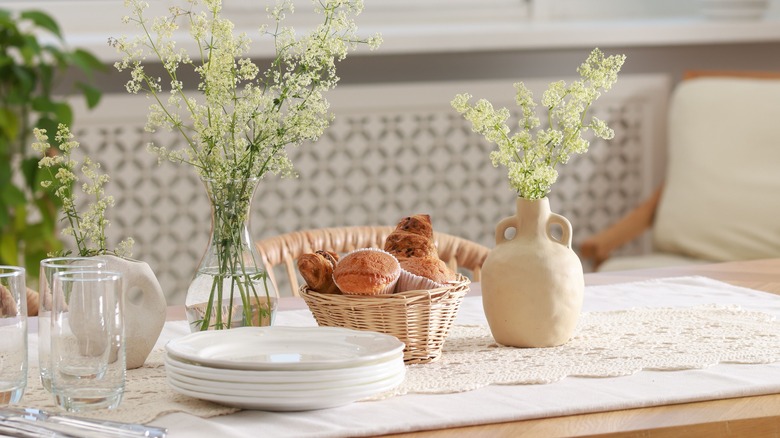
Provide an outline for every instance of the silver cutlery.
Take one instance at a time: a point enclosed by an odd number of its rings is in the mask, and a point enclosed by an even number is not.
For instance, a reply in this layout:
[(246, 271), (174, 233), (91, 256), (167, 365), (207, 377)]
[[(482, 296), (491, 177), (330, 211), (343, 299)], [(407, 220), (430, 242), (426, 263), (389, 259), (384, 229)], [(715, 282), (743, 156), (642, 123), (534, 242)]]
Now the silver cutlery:
[(0, 437), (23, 438), (72, 438), (72, 435), (66, 435), (32, 424), (22, 424), (4, 420), (0, 420)]
[(13, 428), (32, 433), (48, 431), (54, 433), (50, 435), (10, 435), (14, 436), (34, 436), (68, 437), (101, 438), (105, 437), (118, 438), (135, 438), (139, 437), (158, 438), (165, 438), (167, 434), (167, 429), (151, 426), (104, 420), (89, 419), (60, 414), (52, 414), (35, 408), (0, 408), (0, 426)]

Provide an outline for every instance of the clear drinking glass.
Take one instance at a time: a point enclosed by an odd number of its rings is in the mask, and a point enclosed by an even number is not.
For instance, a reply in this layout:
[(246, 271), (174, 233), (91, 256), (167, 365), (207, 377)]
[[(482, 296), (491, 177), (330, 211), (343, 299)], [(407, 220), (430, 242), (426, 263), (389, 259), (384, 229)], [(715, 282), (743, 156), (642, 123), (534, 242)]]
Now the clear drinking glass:
[(46, 391), (51, 391), (50, 362), (50, 337), (49, 333), (51, 321), (53, 279), (54, 273), (76, 270), (100, 270), (106, 267), (105, 261), (99, 259), (86, 257), (58, 257), (45, 259), (40, 262), (39, 289), (38, 334), (38, 358), (41, 382)]
[(70, 271), (56, 273), (53, 278), (52, 312), (51, 317), (51, 390), (57, 404), (68, 411), (76, 412), (94, 409), (112, 409), (117, 407), (121, 401), (124, 390), (126, 369), (123, 312), (124, 303), (121, 274), (113, 271)]
[(26, 387), (28, 362), (27, 351), (27, 311), (25, 273), (25, 268), (10, 266), (0, 266), (0, 404), (18, 403), (21, 398)]

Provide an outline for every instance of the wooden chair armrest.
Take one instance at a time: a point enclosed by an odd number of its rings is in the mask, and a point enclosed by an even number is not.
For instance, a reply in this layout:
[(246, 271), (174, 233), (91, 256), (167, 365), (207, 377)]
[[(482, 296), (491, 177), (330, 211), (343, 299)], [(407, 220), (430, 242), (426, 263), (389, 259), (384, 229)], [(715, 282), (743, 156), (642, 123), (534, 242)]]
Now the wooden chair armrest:
[(580, 254), (582, 258), (592, 260), (595, 269), (611, 256), (612, 251), (633, 240), (639, 236), (652, 225), (657, 207), (661, 197), (663, 186), (661, 186), (647, 199), (634, 209), (608, 228), (584, 240), (580, 247)]

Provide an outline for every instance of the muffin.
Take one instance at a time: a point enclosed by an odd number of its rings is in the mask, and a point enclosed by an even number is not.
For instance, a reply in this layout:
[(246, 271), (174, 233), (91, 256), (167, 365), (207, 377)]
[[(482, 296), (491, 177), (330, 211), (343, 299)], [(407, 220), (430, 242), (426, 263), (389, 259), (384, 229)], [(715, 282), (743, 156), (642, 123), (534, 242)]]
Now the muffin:
[(342, 258), (335, 267), (333, 273), (333, 280), (343, 294), (366, 295), (392, 294), (401, 272), (400, 264), (394, 256), (382, 250), (366, 248), (353, 251)]
[(413, 274), (410, 272), (402, 269), (400, 276), (396, 285), (395, 293), (408, 292), (406, 291), (428, 290), (437, 289), (445, 286), (445, 285), (437, 283), (428, 278)]
[(455, 273), (447, 267), (446, 263), (441, 260), (437, 257), (422, 257), (418, 258), (405, 258), (400, 261), (400, 265), (402, 269), (415, 275), (427, 278), (440, 285), (456, 279)]

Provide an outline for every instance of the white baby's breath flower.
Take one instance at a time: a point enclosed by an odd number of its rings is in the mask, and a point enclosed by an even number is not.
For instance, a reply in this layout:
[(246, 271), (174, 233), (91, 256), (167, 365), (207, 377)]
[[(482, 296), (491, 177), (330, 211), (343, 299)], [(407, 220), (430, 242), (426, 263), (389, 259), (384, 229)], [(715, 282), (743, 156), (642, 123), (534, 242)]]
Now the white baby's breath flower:
[[(116, 64), (117, 70), (130, 70), (130, 79), (126, 85), (128, 93), (147, 93), (155, 101), (149, 110), (146, 131), (165, 129), (180, 133), (189, 147), (185, 154), (174, 154), (164, 148), (151, 148), (163, 158), (192, 164), (203, 178), (212, 179), (217, 175), (228, 177), (261, 177), (267, 174), (293, 174), (285, 148), (320, 138), (332, 118), (323, 94), (339, 83), (334, 66), (361, 42), (375, 48), (382, 41), (378, 35), (365, 38), (359, 37), (354, 19), (363, 9), (363, 2), (358, 0), (317, 0), (312, 2), (324, 17), (322, 22), (307, 35), (298, 36), (292, 28), (283, 25), (286, 16), (294, 12), (292, 1), (281, 1), (266, 10), (277, 26), (263, 26), (261, 35), (273, 37), (277, 55), (267, 70), (263, 71), (246, 56), (251, 42), (247, 34), (235, 34), (233, 22), (221, 16), (222, 0), (192, 1), (187, 8), (173, 7), (167, 17), (147, 18), (144, 14), (148, 6), (141, 0), (126, 0), (131, 12), (129, 22), (138, 26), (142, 35), (132, 40), (125, 38), (115, 39), (113, 44), (124, 58)], [(185, 99), (180, 96), (186, 86), (177, 68), (182, 65), (191, 65), (201, 81), (195, 86), (203, 94), (200, 100)], [(186, 27), (198, 47), (197, 62), (172, 42), (173, 32)], [(150, 57), (159, 59), (169, 78), (165, 81), (149, 75), (141, 63)], [(170, 98), (163, 99), (159, 96), (168, 83)]]
[[(62, 203), (63, 220), (67, 224), (62, 232), (65, 236), (73, 236), (80, 256), (91, 256), (110, 253), (129, 256), (132, 243), (122, 246), (122, 254), (107, 249), (105, 231), (109, 224), (105, 211), (114, 204), (114, 198), (105, 194), (104, 186), (109, 180), (109, 176), (100, 172), (100, 164), (86, 157), (81, 165), (72, 157), (72, 152), (80, 146), (67, 126), (60, 123), (55, 138), (56, 148), (49, 144), (46, 130), (36, 128), (33, 133), (37, 141), (33, 145), (34, 150), (40, 154), (39, 167), (46, 170), (51, 177), (40, 182), (43, 188), (52, 192)], [(84, 179), (81, 185), (82, 192), (92, 200), (82, 214), (77, 209), (77, 195), (73, 189), (79, 179), (75, 173), (80, 170)], [(51, 153), (59, 148), (60, 154)]]
[(617, 75), (625, 60), (625, 55), (606, 56), (598, 49), (594, 49), (583, 64), (578, 69), (581, 79), (567, 85), (564, 81), (552, 82), (542, 96), (541, 103), (547, 110), (549, 127), (540, 130), (540, 121), (536, 113), (536, 104), (530, 91), (522, 82), (515, 83), (516, 101), (521, 110), (518, 126), (519, 131), (510, 136), (511, 130), (506, 124), (510, 113), (505, 107), (497, 110), (484, 98), (471, 105), (469, 94), (457, 94), (450, 104), (471, 123), (473, 131), (483, 135), (485, 139), (497, 146), (489, 155), (493, 166), (503, 166), (507, 167), (510, 186), (521, 197), (527, 199), (539, 199), (547, 196), (558, 175), (555, 165), (567, 163), (572, 154), (581, 154), (587, 152), (590, 143), (581, 136), (589, 129), (598, 137), (610, 140), (615, 134), (603, 120), (593, 117), (588, 124), (583, 123), (587, 110), (603, 91), (608, 91), (617, 79)]

